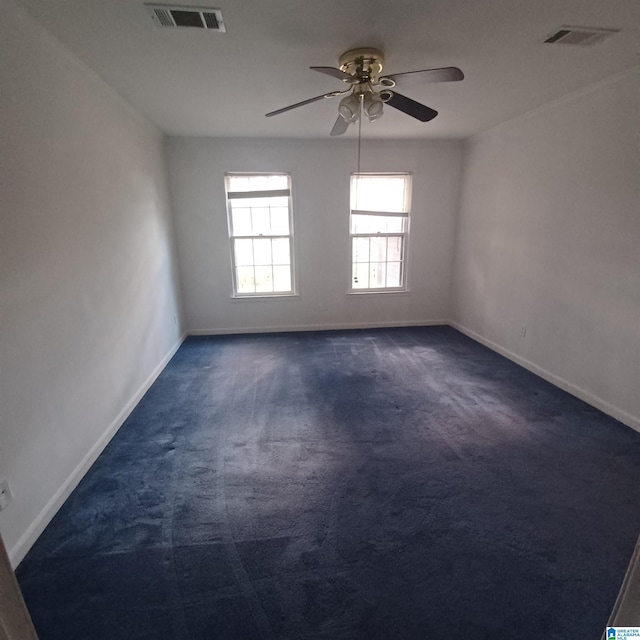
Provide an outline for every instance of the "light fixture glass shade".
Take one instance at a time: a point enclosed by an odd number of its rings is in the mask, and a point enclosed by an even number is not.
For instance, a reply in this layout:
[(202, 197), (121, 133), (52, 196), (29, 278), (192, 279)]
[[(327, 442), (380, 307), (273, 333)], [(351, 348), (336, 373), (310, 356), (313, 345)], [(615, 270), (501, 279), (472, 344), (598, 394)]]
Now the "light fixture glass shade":
[(365, 95), (363, 107), (365, 115), (370, 122), (378, 119), (383, 115), (383, 102), (379, 94), (374, 92), (372, 92)]
[(358, 121), (360, 114), (360, 102), (358, 97), (352, 93), (341, 100), (338, 107), (338, 110), (341, 116), (349, 123), (354, 123)]

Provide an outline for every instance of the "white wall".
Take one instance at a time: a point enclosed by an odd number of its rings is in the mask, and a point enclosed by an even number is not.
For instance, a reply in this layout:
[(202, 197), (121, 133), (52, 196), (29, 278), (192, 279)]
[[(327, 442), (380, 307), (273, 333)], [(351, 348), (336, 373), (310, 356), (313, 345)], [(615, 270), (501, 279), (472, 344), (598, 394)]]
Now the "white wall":
[[(349, 199), (349, 175), (357, 169), (357, 142), (353, 140), (285, 140), (168, 138), (167, 144), (170, 184), (180, 258), (186, 327), (193, 332), (211, 332), (415, 324), (445, 320), (449, 317), (449, 297), (455, 223), (463, 144), (456, 142), (398, 142), (366, 140), (362, 142), (362, 171), (413, 171), (413, 197), (410, 238), (409, 271), (410, 294), (346, 295), (350, 277), (348, 227)], [(230, 171), (292, 172), (294, 219), (300, 297), (272, 300), (231, 300), (232, 285), (223, 173)]]
[[(638, 93), (636, 73), (629, 72), (591, 89), (545, 107), (478, 136), (468, 142), (456, 250), (453, 308), (454, 319), (465, 329), (632, 426), (640, 428), (640, 205), (638, 193)], [(520, 337), (521, 325), (528, 325), (525, 339)]]
[[(170, 139), (165, 143), (181, 266), (186, 328), (194, 332), (214, 332), (419, 324), (454, 319), (464, 330), (633, 425), (640, 427), (640, 220), (636, 182), (638, 174), (636, 81), (630, 73), (592, 90), (548, 106), (476, 137), (467, 144), (462, 177), (463, 146), (460, 142), (363, 141), (362, 171), (412, 171), (414, 179), (409, 266), (410, 294), (347, 296), (349, 174), (357, 168), (355, 140)], [(0, 410), (0, 476), (10, 480), (15, 499), (0, 515), (0, 529), (15, 565), (179, 344), (180, 336), (179, 302), (161, 134), (9, 0), (0, 0)], [(225, 171), (284, 171), (292, 173), (300, 296), (289, 300), (233, 301), (223, 179)], [(462, 199), (456, 233), (456, 216), (462, 178)], [(527, 338), (518, 337), (525, 323)]]
[(0, 515), (0, 530), (15, 564), (31, 544), (180, 339), (177, 292), (161, 135), (9, 0), (0, 0), (0, 204), (0, 348), (1, 384), (0, 476), (9, 480), (15, 499)]

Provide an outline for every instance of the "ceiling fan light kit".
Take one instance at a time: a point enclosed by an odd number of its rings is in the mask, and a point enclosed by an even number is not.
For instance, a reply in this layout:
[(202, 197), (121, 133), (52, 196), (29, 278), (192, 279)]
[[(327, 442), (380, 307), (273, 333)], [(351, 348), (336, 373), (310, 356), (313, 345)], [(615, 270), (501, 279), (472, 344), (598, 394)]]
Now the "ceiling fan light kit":
[(338, 111), (341, 117), (348, 123), (355, 123), (359, 119), (360, 111), (360, 102), (359, 98), (356, 94), (352, 93), (341, 99), (338, 107)]
[(349, 85), (347, 89), (328, 93), (284, 107), (266, 114), (268, 118), (314, 102), (333, 97), (342, 96), (338, 106), (338, 118), (331, 132), (331, 136), (342, 135), (348, 129), (348, 125), (358, 122), (362, 111), (370, 123), (383, 115), (385, 103), (394, 108), (423, 122), (429, 121), (437, 116), (437, 111), (399, 93), (395, 89), (398, 83), (403, 81), (408, 76), (428, 82), (445, 82), (462, 80), (465, 76), (460, 69), (454, 67), (420, 70), (381, 76), (384, 68), (384, 54), (380, 50), (368, 47), (350, 50), (342, 54), (339, 59), (339, 67), (309, 67), (313, 70), (340, 80)]
[(363, 110), (367, 118), (371, 122), (377, 120), (383, 115), (383, 100), (380, 94), (372, 91), (364, 96), (363, 103)]

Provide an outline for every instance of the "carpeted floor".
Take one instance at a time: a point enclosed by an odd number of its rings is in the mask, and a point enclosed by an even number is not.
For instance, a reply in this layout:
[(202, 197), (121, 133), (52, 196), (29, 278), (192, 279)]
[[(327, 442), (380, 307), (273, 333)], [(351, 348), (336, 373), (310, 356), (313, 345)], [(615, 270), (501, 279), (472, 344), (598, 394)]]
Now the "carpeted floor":
[(17, 574), (41, 640), (348, 639), (599, 639), (618, 592), (640, 528), (640, 435), (449, 328), (429, 328), (197, 338), (187, 340), (21, 564)]

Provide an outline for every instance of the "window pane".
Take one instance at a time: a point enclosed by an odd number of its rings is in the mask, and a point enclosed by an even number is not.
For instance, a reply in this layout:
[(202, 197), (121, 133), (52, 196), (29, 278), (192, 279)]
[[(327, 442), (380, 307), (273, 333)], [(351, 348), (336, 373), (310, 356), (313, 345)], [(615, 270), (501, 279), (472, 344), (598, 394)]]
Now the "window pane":
[(351, 218), (351, 233), (370, 233), (370, 228), (369, 221), (371, 217), (370, 216), (352, 215)]
[(369, 238), (353, 238), (353, 262), (358, 263), (365, 262), (369, 262)]
[(403, 233), (405, 230), (406, 218), (401, 216), (372, 216), (357, 214), (352, 214), (351, 221), (352, 233), (358, 234), (367, 233)]
[(375, 237), (375, 236), (370, 239), (370, 262), (382, 262), (386, 261), (386, 257), (387, 237)]
[(255, 292), (273, 292), (272, 266), (257, 266), (255, 269)]
[(382, 229), (375, 226), (380, 223), (376, 216), (356, 215), (352, 215), (351, 218), (352, 233), (376, 233)]
[(401, 262), (387, 262), (386, 285), (388, 287), (401, 287), (402, 264)]
[(228, 176), (228, 187), (229, 191), (246, 191), (250, 190), (249, 183), (249, 177), (245, 176)]
[(353, 289), (365, 289), (369, 287), (369, 263), (353, 263), (353, 278), (352, 285)]
[(257, 207), (263, 207), (268, 205), (269, 198), (243, 198), (239, 199), (235, 199), (231, 201), (235, 206), (246, 207), (250, 208)]
[(273, 273), (274, 278), (273, 287), (274, 292), (286, 292), (291, 291), (291, 274), (290, 267), (286, 266), (273, 266)]
[(251, 266), (254, 264), (253, 253), (252, 240), (236, 239), (234, 243), (235, 260), (236, 266)]
[(233, 235), (240, 236), (252, 235), (251, 214), (251, 209), (232, 206), (232, 217)]
[(403, 233), (406, 228), (406, 217), (399, 217), (384, 217), (385, 233)]
[(254, 271), (253, 267), (238, 267), (236, 271), (237, 275), (237, 280), (236, 284), (238, 293), (254, 293), (255, 291)]
[(265, 175), (259, 175), (257, 176), (252, 176), (250, 179), (250, 186), (251, 190), (260, 191), (267, 190), (270, 188), (269, 181), (269, 176)]
[(275, 239), (270, 242), (272, 242), (273, 264), (276, 265), (290, 265), (290, 247), (289, 238), (284, 239)]
[(395, 176), (373, 176), (362, 175), (352, 176), (351, 185), (351, 209), (375, 211), (402, 212), (406, 210), (405, 190), (408, 182), (408, 176), (401, 175)]
[(242, 192), (253, 191), (289, 189), (289, 177), (286, 175), (266, 175), (233, 175), (227, 176), (227, 182), (228, 190)]
[(401, 261), (403, 256), (402, 255), (402, 251), (403, 241), (402, 237), (391, 237), (387, 239), (387, 261)]
[(255, 239), (253, 241), (253, 245), (254, 265), (269, 265), (272, 263), (271, 248), (271, 239)]
[(252, 207), (251, 211), (253, 234), (256, 235), (270, 235), (270, 224), (269, 207)]
[(271, 206), (271, 235), (289, 235), (289, 212), (288, 207), (275, 207)]
[(269, 177), (269, 190), (276, 190), (285, 189), (289, 188), (289, 177), (285, 175), (273, 175)]
[(385, 288), (386, 267), (385, 263), (378, 262), (380, 263), (370, 263), (369, 268), (369, 288)]

